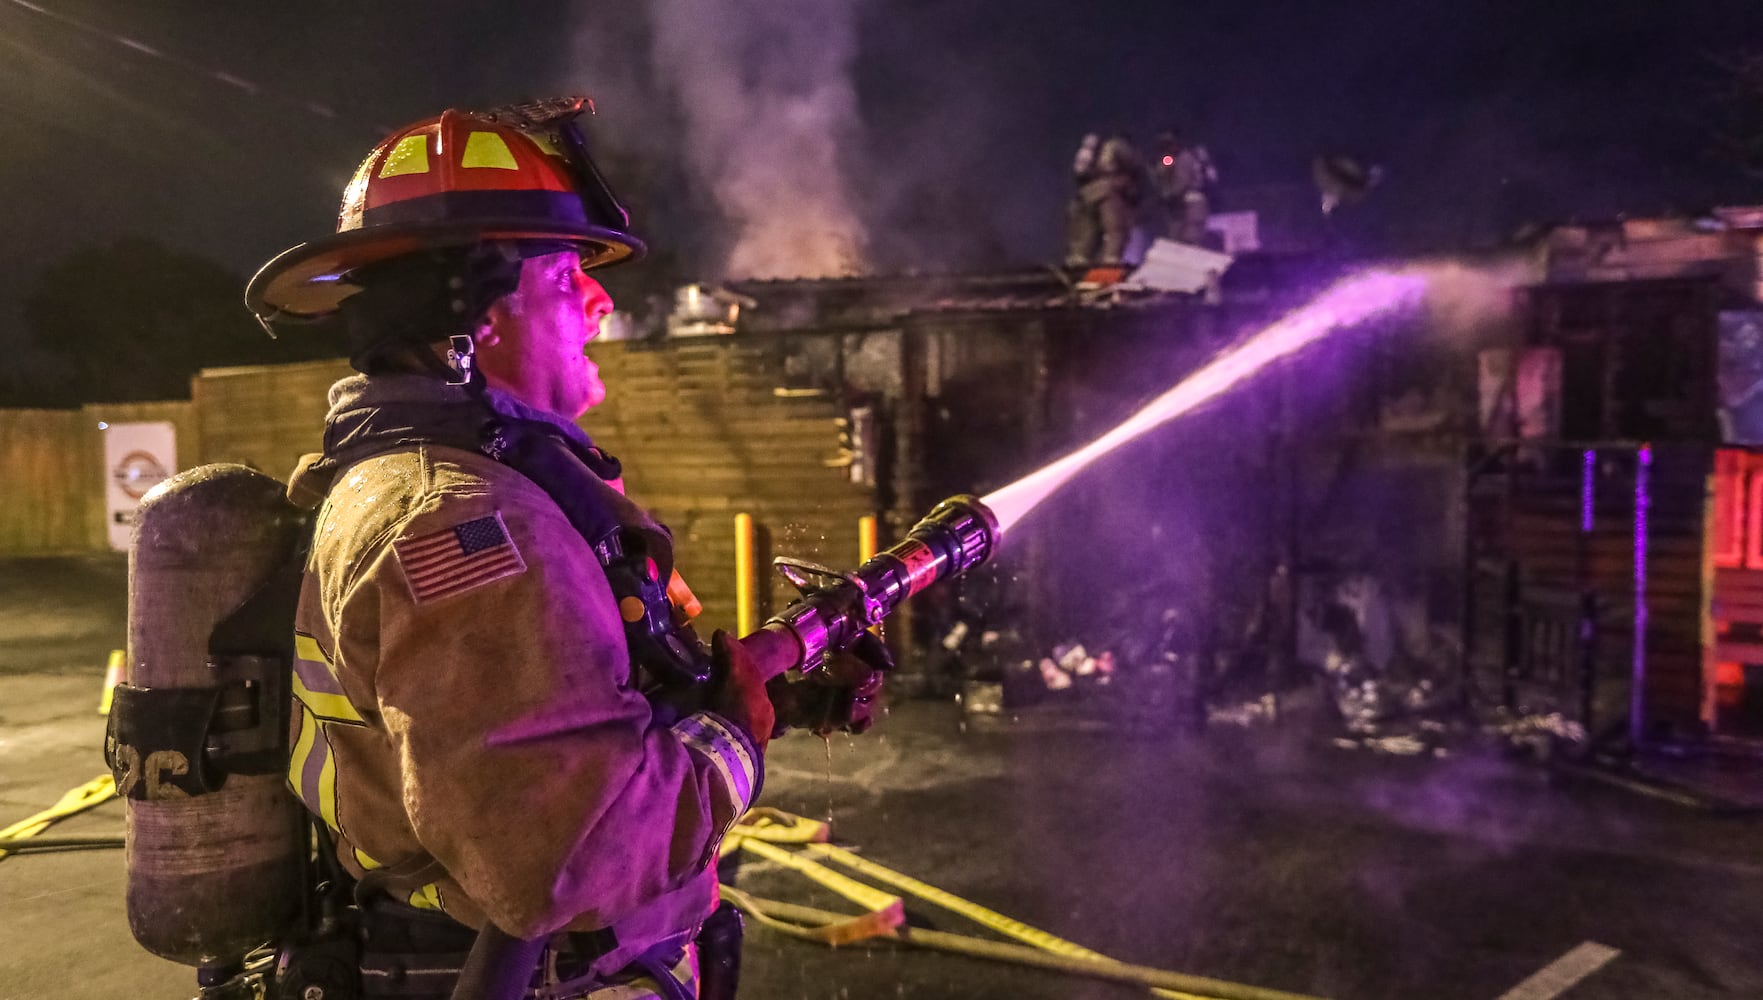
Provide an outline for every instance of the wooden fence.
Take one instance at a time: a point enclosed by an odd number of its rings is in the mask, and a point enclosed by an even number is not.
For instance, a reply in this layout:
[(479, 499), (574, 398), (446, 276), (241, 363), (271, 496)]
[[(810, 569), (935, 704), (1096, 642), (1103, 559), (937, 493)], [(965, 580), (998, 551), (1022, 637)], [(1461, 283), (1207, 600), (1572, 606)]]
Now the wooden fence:
[(759, 565), (767, 580), (757, 588), (761, 614), (780, 609), (794, 593), (768, 570), (772, 555), (791, 555), (846, 569), (856, 566), (859, 517), (877, 513), (873, 490), (852, 483), (839, 446), (842, 409), (826, 396), (779, 390), (779, 367), (767, 347), (732, 339), (674, 341), (658, 348), (609, 345), (593, 350), (611, 392), (607, 402), (589, 413), (582, 423), (600, 445), (624, 461), (628, 491), (674, 531), (681, 572), (706, 606), (705, 623), (717, 627), (734, 627), (734, 514), (751, 513), (759, 530)]
[(187, 401), (98, 404), (67, 410), (0, 410), (0, 547), (0, 555), (43, 555), (107, 551), (104, 453), (102, 424), (170, 421), (177, 433), (177, 460), (180, 470), (201, 463), (200, 440), (192, 404)]
[[(680, 553), (680, 569), (706, 606), (705, 624), (721, 627), (734, 625), (734, 514), (751, 513), (759, 528), (761, 566), (774, 551), (845, 567), (855, 565), (858, 517), (876, 512), (872, 489), (852, 484), (840, 453), (841, 406), (824, 395), (782, 392), (775, 358), (769, 348), (730, 337), (657, 345), (599, 344), (593, 349), (612, 396), (582, 422), (599, 443), (626, 462), (628, 490), (674, 530)], [(342, 361), (204, 370), (192, 382), (192, 401), (98, 406), (66, 411), (0, 410), (0, 470), (7, 485), (0, 509), (0, 555), (105, 551), (101, 421), (168, 420), (178, 427), (179, 469), (212, 462), (240, 462), (285, 480), (302, 454), (319, 449), (329, 386), (349, 371)], [(779, 608), (789, 595), (776, 580), (758, 587), (761, 611)]]

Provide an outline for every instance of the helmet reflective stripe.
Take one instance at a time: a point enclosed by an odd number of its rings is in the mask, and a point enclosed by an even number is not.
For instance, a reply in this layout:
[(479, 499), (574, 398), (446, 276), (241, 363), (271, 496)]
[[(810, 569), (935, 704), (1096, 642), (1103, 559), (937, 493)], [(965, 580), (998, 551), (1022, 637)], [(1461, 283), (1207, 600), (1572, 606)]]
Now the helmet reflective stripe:
[[(471, 192), (494, 191), (508, 193), (553, 192), (581, 197), (565, 159), (536, 145), (531, 136), (514, 127), (485, 120), (463, 112), (448, 111), (435, 120), (410, 127), (382, 142), (368, 160), (382, 164), (367, 185), (349, 194), (359, 196), (364, 217), (371, 217), (378, 208), (410, 202), (429, 203), (427, 217), (437, 221), (479, 219), (471, 210), (457, 209), (444, 199)], [(404, 166), (404, 158), (417, 159), (420, 165)], [(532, 217), (550, 222), (543, 214)]]
[(492, 132), (474, 131), (469, 135), (460, 165), (465, 168), (488, 168), (512, 170), (520, 170), (513, 154), (502, 137)]
[(589, 105), (581, 98), (481, 113), (451, 110), (393, 132), (364, 159), (344, 192), (335, 235), (292, 248), (265, 265), (249, 284), (246, 303), (265, 323), (319, 319), (334, 313), (345, 299), (361, 289), (349, 277), (372, 264), (428, 250), (497, 241), (554, 241), (578, 247), (585, 267), (602, 266), (640, 255), (644, 246), (629, 230), (628, 217), (599, 174), (570, 118)]
[(430, 135), (427, 131), (402, 137), (386, 157), (378, 174), (381, 179), (394, 176), (425, 173), (429, 171), (428, 144)]

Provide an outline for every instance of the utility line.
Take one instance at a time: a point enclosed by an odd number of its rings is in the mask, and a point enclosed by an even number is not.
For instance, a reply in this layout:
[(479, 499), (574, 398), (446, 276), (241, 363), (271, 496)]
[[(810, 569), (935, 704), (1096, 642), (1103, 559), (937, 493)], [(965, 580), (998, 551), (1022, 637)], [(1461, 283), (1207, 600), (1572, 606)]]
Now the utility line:
[[(249, 97), (271, 100), (300, 110), (312, 116), (341, 124), (342, 119), (338, 111), (321, 102), (301, 99), (265, 87), (245, 77), (197, 63), (169, 53), (139, 40), (123, 35), (44, 7), (29, 0), (4, 0), (15, 6), (32, 12), (42, 17), (145, 57), (159, 61)], [(383, 133), (391, 129), (378, 129)]]

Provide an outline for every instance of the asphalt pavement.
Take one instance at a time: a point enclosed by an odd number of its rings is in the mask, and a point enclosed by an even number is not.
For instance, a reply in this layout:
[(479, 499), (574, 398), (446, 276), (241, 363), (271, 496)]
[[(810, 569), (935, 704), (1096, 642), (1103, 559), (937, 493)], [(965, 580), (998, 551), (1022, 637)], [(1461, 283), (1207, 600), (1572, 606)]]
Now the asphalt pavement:
[[(1340, 747), (1305, 719), (1180, 736), (1052, 709), (964, 729), (952, 704), (914, 700), (897, 705), (873, 732), (857, 738), (790, 737), (773, 744), (764, 804), (831, 821), (835, 840), (920, 880), (1117, 959), (1200, 976), (1341, 1000), (1508, 1000), (1763, 997), (1763, 820), (1714, 816), (1598, 784), (1560, 783), (1533, 764), (1472, 743), (1438, 756), (1394, 756)], [(122, 642), (124, 572), (120, 558), (0, 561), (0, 827), (42, 809), (103, 770), (98, 702), (106, 652)], [(0, 1000), (181, 997), (193, 994), (193, 971), (150, 956), (132, 941), (123, 910), (124, 861), (118, 849), (18, 855), (0, 861)], [(832, 950), (751, 928), (745, 951), (745, 997), (886, 1000), (899, 997), (1106, 998), (1146, 995), (1134, 987), (883, 943)], [(770, 897), (836, 909), (849, 906), (778, 863), (746, 858), (734, 878), (740, 887)], [(124, 809), (115, 801), (53, 827), (60, 837), (121, 833)], [(990, 936), (947, 910), (907, 898), (907, 915), (917, 927)]]

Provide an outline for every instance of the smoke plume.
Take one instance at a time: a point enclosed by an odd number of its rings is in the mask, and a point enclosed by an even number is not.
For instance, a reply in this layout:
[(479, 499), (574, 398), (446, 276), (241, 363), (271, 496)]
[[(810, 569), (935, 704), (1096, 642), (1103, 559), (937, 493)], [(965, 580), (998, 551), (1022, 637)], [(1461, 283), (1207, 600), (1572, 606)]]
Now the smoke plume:
[(1428, 321), (1425, 325), (1435, 336), (1448, 341), (1475, 339), (1489, 340), (1490, 332), (1503, 329), (1515, 319), (1512, 296), (1516, 289), (1542, 279), (1537, 261), (1518, 251), (1468, 260), (1440, 258), (1418, 262), (1401, 270), (1425, 279), (1427, 286), (1425, 305)]
[(723, 270), (728, 277), (803, 277), (851, 273), (865, 266), (866, 237), (841, 160), (841, 151), (861, 146), (857, 93), (850, 73), (857, 53), (857, 0), (770, 0), (762, 4), (731, 5), (721, 0), (653, 0), (652, 57), (659, 83), (677, 99), (686, 131), (686, 154), (694, 177), (710, 192), (734, 229)]

